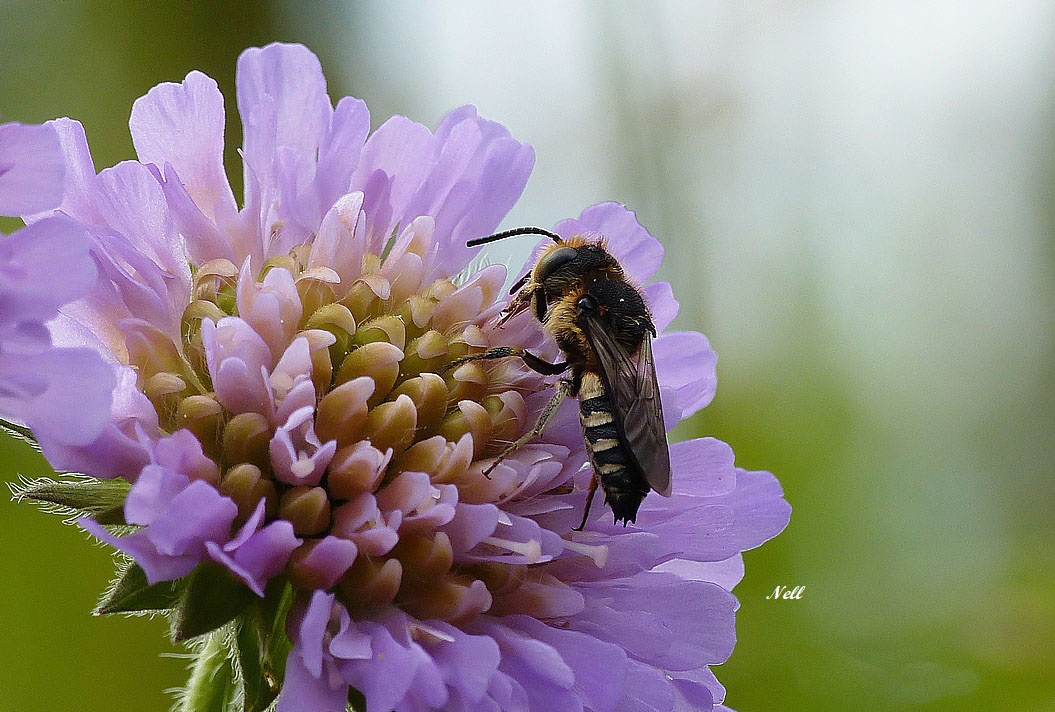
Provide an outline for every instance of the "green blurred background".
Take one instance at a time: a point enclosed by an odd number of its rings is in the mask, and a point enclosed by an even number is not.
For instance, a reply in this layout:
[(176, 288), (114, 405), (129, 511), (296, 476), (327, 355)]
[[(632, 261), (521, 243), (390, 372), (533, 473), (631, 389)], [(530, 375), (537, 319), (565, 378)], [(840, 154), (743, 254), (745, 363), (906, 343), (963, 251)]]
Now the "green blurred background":
[[(625, 201), (668, 249), (661, 276), (672, 281), (683, 306), (677, 325), (707, 332), (720, 356), (718, 399), (678, 431), (680, 438), (708, 433), (732, 443), (741, 466), (776, 472), (795, 511), (786, 533), (746, 557), (736, 652), (717, 672), (739, 712), (867, 710), (1055, 710), (1055, 322), (1055, 6), (1050, 1), (642, 2), (256, 3), (0, 2), (0, 120), (34, 122), (68, 114), (84, 122), (98, 169), (133, 156), (126, 123), (132, 102), (155, 84), (200, 69), (218, 80), (228, 99), (228, 160), (234, 166), (241, 133), (232, 102), (235, 59), (242, 48), (274, 40), (303, 41), (321, 57), (332, 95), (365, 98), (377, 123), (396, 112), (433, 126), (448, 109), (469, 101), (537, 148), (536, 172), (506, 225), (550, 224), (602, 199)], [(185, 662), (165, 640), (163, 621), (87, 616), (109, 576), (109, 556), (77, 530), (29, 506), (0, 501), (0, 710), (162, 711), (172, 702), (165, 690), (183, 682)], [(5, 481), (44, 467), (28, 448), (4, 441), (1, 468)], [(765, 600), (776, 585), (807, 586), (799, 601)]]

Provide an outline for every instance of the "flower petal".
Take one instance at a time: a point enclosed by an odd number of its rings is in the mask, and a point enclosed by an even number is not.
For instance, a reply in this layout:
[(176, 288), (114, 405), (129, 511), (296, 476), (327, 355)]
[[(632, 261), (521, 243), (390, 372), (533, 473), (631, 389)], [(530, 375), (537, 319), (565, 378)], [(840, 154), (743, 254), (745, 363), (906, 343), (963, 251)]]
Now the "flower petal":
[(161, 581), (175, 580), (189, 574), (200, 561), (194, 554), (170, 555), (160, 552), (144, 529), (122, 537), (113, 535), (93, 520), (85, 518), (77, 521), (80, 527), (102, 541), (131, 557), (145, 572), (148, 582), (152, 584)]
[(783, 497), (783, 491), (779, 482), (771, 473), (763, 471), (749, 471), (737, 468), (736, 473), (737, 487), (727, 494), (714, 498), (736, 510), (736, 528), (740, 543), (740, 550), (748, 550), (756, 547), (780, 533), (787, 525), (790, 519), (791, 506)]
[(294, 646), (294, 653), (298, 653), (303, 659), (307, 670), (315, 677), (321, 677), (323, 673), (324, 656), (323, 658), (324, 640), (334, 607), (335, 596), (321, 591), (315, 591), (311, 595), (306, 607), (300, 609), (294, 608), (290, 615), (291, 626), (296, 630), (291, 636)]
[(224, 317), (214, 324), (210, 319), (203, 320), (201, 333), (206, 355), (208, 367), (218, 401), (233, 413), (253, 412), (267, 415), (270, 410), (270, 388), (264, 375), (271, 362), (271, 353), (266, 343), (244, 320), (236, 317)]
[(49, 125), (24, 125), (16, 123), (0, 124), (0, 215), (15, 216), (27, 215), (57, 207), (62, 200), (64, 185), (65, 165), (59, 140), (54, 127)]
[[(734, 464), (734, 453), (729, 445), (714, 438), (699, 438), (672, 444), (670, 448), (672, 479), (679, 492), (700, 496), (713, 496), (733, 491), (737, 481)], [(652, 508), (669, 509), (669, 503), (650, 498), (641, 505), (647, 510)]]
[(348, 193), (351, 185), (351, 177), (358, 163), (370, 126), (370, 116), (366, 103), (348, 96), (339, 101), (333, 113), (328, 130), (320, 146), (315, 181), (315, 187), (320, 208), (327, 211), (340, 197)]
[(155, 164), (160, 168), (170, 165), (195, 204), (205, 217), (215, 222), (220, 214), (232, 215), (238, 209), (223, 166), (225, 116), (222, 96), (215, 81), (201, 72), (191, 71), (181, 83), (165, 83), (157, 85), (134, 103), (129, 123), (134, 146), (141, 162)]
[(502, 653), (499, 669), (518, 683), (528, 698), (530, 708), (552, 710), (559, 712), (567, 710), (581, 712), (583, 705), (571, 689), (575, 682), (575, 673), (559, 652), (549, 644), (512, 628), (509, 624), (521, 617), (512, 617), (498, 620), (482, 620), (470, 628), (470, 633), (478, 630), (495, 639)]
[[(735, 640), (733, 623), (737, 602), (734, 596), (717, 585), (703, 582), (682, 580), (670, 574), (647, 572), (621, 580), (583, 583), (578, 586), (586, 598), (589, 606), (608, 607), (614, 612), (648, 611), (655, 616), (671, 631), (670, 645), (667, 649), (635, 647), (636, 658), (668, 670), (685, 670), (697, 668), (702, 664), (715, 664), (724, 661), (732, 651)], [(618, 636), (635, 633), (621, 629), (594, 629), (594, 633), (603, 639), (622, 645), (629, 644)]]
[[(572, 688), (581, 704), (598, 712), (614, 709), (622, 694), (627, 662), (626, 654), (621, 647), (607, 643), (597, 638), (574, 631), (549, 626), (535, 619), (524, 616), (516, 616), (509, 622), (516, 628), (529, 634), (537, 640), (552, 646), (570, 668), (574, 678)], [(533, 691), (525, 686), (530, 696)]]
[(745, 570), (742, 555), (738, 554), (725, 560), (716, 562), (701, 562), (678, 559), (674, 559), (657, 566), (653, 570), (659, 572), (672, 573), (686, 580), (708, 581), (719, 585), (730, 592), (743, 578)]
[(313, 243), (309, 267), (327, 267), (336, 271), (341, 278), (342, 292), (347, 290), (350, 286), (361, 274), (363, 252), (365, 248), (366, 216), (362, 210), (364, 197), (360, 191), (341, 196), (330, 209), (323, 219), (317, 236)]
[[(14, 357), (9, 353), (0, 356), (0, 413), (21, 421), (29, 426), (43, 446), (49, 449), (53, 446), (85, 446), (94, 441), (102, 432), (107, 422), (115, 379), (112, 369), (95, 352), (88, 349), (49, 349), (32, 355), (32, 361), (24, 355)], [(30, 393), (11, 387), (15, 384), (22, 385), (32, 381), (36, 386)], [(11, 344), (4, 342), (4, 350)]]
[(202, 481), (193, 481), (168, 502), (164, 510), (147, 527), (148, 536), (161, 553), (171, 555), (194, 554), (201, 560), (204, 556), (206, 542), (225, 541), (229, 539), (231, 525), (237, 515), (237, 507), (232, 500), (222, 495), (211, 485)]
[(372, 654), (369, 659), (344, 660), (339, 663), (343, 678), (353, 687), (363, 693), (367, 703), (366, 712), (388, 712), (396, 707), (407, 693), (413, 683), (418, 661), (412, 650), (399, 644), (386, 627), (373, 623), (362, 622), (357, 624), (358, 629), (371, 637)]
[(555, 226), (554, 232), (565, 238), (583, 234), (599, 235), (607, 239), (608, 250), (620, 263), (628, 274), (638, 283), (644, 283), (656, 272), (664, 253), (663, 246), (638, 223), (635, 213), (622, 204), (607, 202), (591, 206), (582, 212), (578, 219), (563, 220)]
[[(662, 671), (652, 666), (631, 660), (628, 668), (624, 696), (620, 702), (620, 712), (671, 712), (674, 704), (674, 691), (671, 683)], [(703, 707), (700, 712), (704, 712), (709, 708)]]
[(534, 155), (531, 147), (513, 140), (502, 125), (480, 118), (474, 106), (464, 106), (450, 112), (439, 125), (433, 138), (432, 152), (436, 159), (420, 186), (402, 211), (403, 224), (418, 216), (427, 215), (434, 217), (441, 261), (436, 269), (443, 274), (457, 273), (467, 264), (472, 251), (464, 245), (466, 240), (492, 232), (521, 194), (534, 163)]
[(54, 216), (32, 223), (6, 237), (0, 237), (0, 323), (31, 320), (42, 321), (53, 318), (58, 312), (59, 307), (85, 294), (96, 280), (97, 272), (89, 253), (88, 233), (79, 223), (64, 216)]
[(662, 333), (671, 323), (678, 314), (680, 307), (679, 303), (675, 298), (670, 283), (661, 281), (651, 283), (645, 286), (644, 291), (645, 300), (649, 307), (653, 319), (653, 323), (658, 333)]
[(769, 472), (750, 472), (737, 468), (736, 473), (736, 487), (731, 492), (712, 497), (700, 497), (689, 495), (675, 496), (666, 509), (650, 506), (640, 512), (639, 524), (667, 541), (680, 543), (673, 552), (680, 558), (696, 561), (723, 561), (738, 553), (758, 546), (783, 530), (790, 518), (790, 505), (785, 501), (778, 481)]
[(96, 173), (83, 127), (78, 121), (66, 118), (52, 120), (47, 125), (54, 127), (60, 142), (65, 163), (65, 189), (60, 209), (64, 213), (87, 225), (102, 223), (93, 205), (92, 194)]
[(264, 587), (269, 580), (284, 569), (290, 554), (303, 541), (294, 536), (293, 526), (288, 521), (274, 521), (253, 534), (243, 543), (232, 551), (227, 547), (222, 547), (213, 541), (206, 542), (207, 551), (213, 560), (224, 565), (260, 597), (264, 597)]
[(435, 620), (429, 624), (451, 637), (451, 641), (439, 641), (428, 649), (447, 685), (458, 692), (466, 702), (475, 703), (482, 699), (486, 693), (492, 677), (497, 670), (500, 660), (500, 653), (497, 643), (489, 637), (467, 634), (455, 627)]
[(686, 418), (705, 406), (712, 400), (716, 391), (717, 381), (715, 369), (717, 357), (705, 336), (697, 332), (676, 332), (661, 335), (652, 341), (657, 378), (662, 386), (673, 388), (676, 396), (673, 404), (681, 419)]
[(147, 319), (176, 339), (179, 335), (178, 319), (190, 298), (190, 271), (181, 239), (170, 217), (161, 186), (146, 167), (136, 162), (127, 161), (101, 172), (95, 182), (92, 194), (95, 207), (109, 229), (124, 238), (119, 252), (116, 248), (115, 235), (97, 239), (96, 253), (103, 252), (114, 261), (134, 267), (134, 274), (116, 265), (106, 272), (123, 290), (125, 300), (134, 315)]
[(303, 712), (308, 709), (314, 712), (344, 712), (347, 705), (348, 685), (339, 683), (333, 686), (328, 679), (322, 679), (309, 671), (296, 646), (287, 658), (281, 692), (277, 703), (276, 712)]
[(112, 404), (101, 435), (84, 446), (68, 445), (50, 438), (42, 438), (39, 444), (52, 467), (59, 471), (76, 472), (104, 479), (119, 477), (134, 480), (142, 468), (150, 462), (150, 454), (142, 441), (146, 438), (155, 438), (158, 433), (158, 418), (153, 406), (136, 386), (136, 373), (127, 367), (113, 367), (112, 372), (118, 381), (112, 392)]
[[(263, 48), (249, 48), (238, 58), (236, 78), (237, 101), (244, 128), (243, 156), (247, 171), (254, 178), (246, 181), (246, 206), (254, 215), (261, 238), (270, 237), (270, 223), (284, 219), (305, 220), (307, 215), (321, 217), (323, 212), (312, 196), (301, 196), (314, 179), (318, 149), (327, 135), (333, 110), (326, 92), (326, 83), (317, 57), (302, 45), (273, 43)], [(317, 222), (304, 226), (310, 229), (317, 229)]]
[(364, 205), (369, 221), (366, 249), (379, 255), (394, 226), (414, 217), (405, 214), (405, 207), (420, 186), (432, 164), (430, 147), (433, 139), (431, 132), (425, 127), (404, 117), (394, 116), (386, 121), (367, 139), (357, 167), (351, 178), (351, 190), (364, 192)]
[(319, 587), (325, 590), (333, 587), (341, 576), (350, 568), (357, 558), (358, 550), (354, 542), (331, 535), (323, 538), (318, 543), (299, 564), (299, 568), (311, 574), (319, 583)]

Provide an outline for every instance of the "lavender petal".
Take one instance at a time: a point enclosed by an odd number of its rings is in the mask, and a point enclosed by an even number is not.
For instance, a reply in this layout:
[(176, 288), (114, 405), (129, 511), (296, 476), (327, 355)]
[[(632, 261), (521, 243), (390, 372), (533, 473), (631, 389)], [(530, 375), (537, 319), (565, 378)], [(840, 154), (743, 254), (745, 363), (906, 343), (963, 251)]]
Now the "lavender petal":
[(191, 71), (181, 83), (165, 83), (157, 85), (134, 103), (129, 124), (134, 145), (140, 161), (145, 164), (155, 164), (164, 170), (168, 165), (176, 173), (194, 204), (208, 220), (215, 221), (220, 214), (233, 214), (237, 208), (223, 165), (225, 115), (222, 96), (215, 81), (201, 72)]
[(9, 123), (0, 125), (0, 215), (13, 216), (28, 215), (57, 207), (62, 199), (64, 186), (65, 166), (59, 141), (54, 128), (48, 125), (27, 125)]

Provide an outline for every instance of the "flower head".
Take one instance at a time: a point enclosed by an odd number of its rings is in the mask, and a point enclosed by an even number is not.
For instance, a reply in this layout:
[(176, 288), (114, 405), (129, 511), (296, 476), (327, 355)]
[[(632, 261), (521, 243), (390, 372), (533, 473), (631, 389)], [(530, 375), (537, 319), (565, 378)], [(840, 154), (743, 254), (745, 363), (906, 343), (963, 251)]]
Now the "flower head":
[[(772, 475), (736, 469), (728, 446), (708, 438), (672, 445), (673, 499), (646, 498), (635, 528), (615, 527), (598, 511), (584, 532), (575, 532), (590, 475), (575, 409), (562, 408), (544, 435), (483, 474), (505, 444), (530, 429), (554, 385), (512, 361), (469, 362), (447, 372), (450, 362), (499, 344), (526, 347), (546, 357), (559, 353), (527, 313), (498, 329), (506, 273), (500, 265), (471, 269), (466, 239), (491, 233), (520, 194), (533, 164), (533, 151), (468, 106), (451, 112), (434, 131), (397, 116), (370, 134), (366, 105), (349, 97), (332, 106), (317, 59), (300, 45), (274, 45), (244, 52), (238, 64), (238, 106), (244, 128), (245, 197), (239, 208), (222, 169), (224, 106), (215, 82), (194, 71), (182, 83), (159, 85), (134, 104), (130, 125), (138, 159), (95, 173), (80, 124), (65, 119), (54, 123), (63, 144), (68, 181), (60, 211), (88, 235), (98, 274), (89, 292), (51, 323), (57, 339), (93, 348), (109, 361), (117, 384), (106, 428), (92, 443), (69, 443), (39, 435), (55, 467), (130, 481), (121, 521), (135, 530), (113, 530), (105, 520), (82, 519), (82, 526), (134, 559), (150, 584), (195, 579), (217, 569), (260, 598), (293, 592), (286, 628), (292, 648), (276, 665), (278, 710), (344, 710), (350, 695), (361, 696), (367, 712), (428, 709), (706, 709), (724, 695), (707, 666), (724, 660), (733, 648), (735, 599), (727, 590), (740, 553), (778, 533), (787, 522), (788, 508)], [(702, 334), (664, 333), (654, 340), (655, 361), (670, 426), (704, 406), (714, 394), (714, 354)], [(623, 205), (599, 204), (554, 227), (560, 235), (600, 234), (637, 283), (649, 281), (663, 250)], [(668, 283), (645, 285), (658, 330), (665, 329), (678, 311)]]

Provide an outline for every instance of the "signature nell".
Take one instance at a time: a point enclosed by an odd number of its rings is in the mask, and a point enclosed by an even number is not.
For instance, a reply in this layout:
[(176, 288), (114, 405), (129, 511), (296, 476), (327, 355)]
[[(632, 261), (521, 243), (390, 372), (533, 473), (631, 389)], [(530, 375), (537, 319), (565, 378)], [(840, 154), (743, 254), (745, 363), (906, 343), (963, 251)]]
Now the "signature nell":
[(802, 585), (791, 587), (778, 585), (771, 594), (766, 596), (766, 600), (801, 600), (802, 595), (807, 586)]

